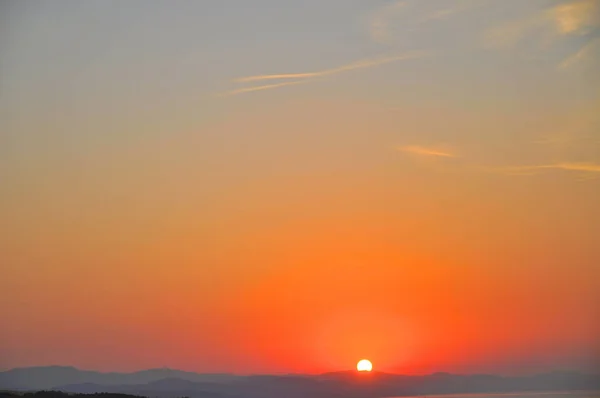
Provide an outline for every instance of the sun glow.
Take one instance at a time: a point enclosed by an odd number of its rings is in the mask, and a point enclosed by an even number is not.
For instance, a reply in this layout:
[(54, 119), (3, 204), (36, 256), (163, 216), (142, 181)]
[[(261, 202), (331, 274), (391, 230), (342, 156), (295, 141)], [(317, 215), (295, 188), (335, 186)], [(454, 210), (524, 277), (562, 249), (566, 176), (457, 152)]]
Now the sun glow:
[(360, 372), (368, 372), (372, 371), (372, 364), (369, 360), (365, 359), (361, 359), (357, 364), (357, 370)]

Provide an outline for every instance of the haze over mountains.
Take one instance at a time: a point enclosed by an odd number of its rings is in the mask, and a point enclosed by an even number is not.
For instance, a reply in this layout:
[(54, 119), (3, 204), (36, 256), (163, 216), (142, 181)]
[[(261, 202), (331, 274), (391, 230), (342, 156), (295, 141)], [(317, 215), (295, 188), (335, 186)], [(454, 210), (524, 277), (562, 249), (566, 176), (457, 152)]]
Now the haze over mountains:
[(0, 373), (0, 388), (20, 390), (35, 390), (52, 389), (64, 385), (84, 383), (90, 383), (102, 385), (128, 385), (145, 384), (165, 379), (176, 379), (194, 382), (223, 382), (232, 381), (240, 376), (229, 374), (202, 374), (165, 368), (159, 369), (151, 369), (129, 373), (120, 373), (112, 372), (108, 373), (84, 370), (66, 366), (47, 366), (41, 367), (18, 368)]
[(481, 393), (530, 391), (600, 390), (600, 375), (563, 372), (558, 372), (522, 377), (506, 377), (490, 375), (457, 375), (442, 373), (419, 376), (409, 376), (377, 372), (367, 373), (347, 371), (313, 375), (253, 375), (247, 376), (227, 374), (201, 374), (169, 369), (153, 369), (131, 373), (105, 373), (79, 370), (72, 367), (59, 367), (53, 366), (15, 369), (0, 373), (0, 389), (15, 390), (57, 390), (73, 393), (97, 393), (102, 392), (136, 394), (151, 397), (170, 398), (186, 396), (195, 398), (214, 397), (240, 398), (323, 397), (335, 397), (340, 396), (354, 398), (462, 393)]

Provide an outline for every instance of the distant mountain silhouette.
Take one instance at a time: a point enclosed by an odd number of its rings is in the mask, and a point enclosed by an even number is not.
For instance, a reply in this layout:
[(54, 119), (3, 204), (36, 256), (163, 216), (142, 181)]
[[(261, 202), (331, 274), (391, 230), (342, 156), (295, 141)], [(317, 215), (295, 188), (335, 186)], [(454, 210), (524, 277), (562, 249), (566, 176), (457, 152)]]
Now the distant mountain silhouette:
[[(0, 398), (146, 398), (134, 395), (111, 393), (83, 394), (73, 394), (57, 391), (44, 391), (30, 392), (19, 394), (19, 393), (4, 391), (0, 391)], [(219, 394), (207, 394), (200, 397), (201, 398), (222, 398)]]
[(0, 391), (0, 398), (141, 398), (135, 396), (123, 394), (113, 394), (105, 393), (90, 395), (72, 394), (68, 394), (63, 392), (57, 391), (43, 391), (31, 392), (20, 394), (12, 392), (6, 391)]
[(119, 393), (161, 398), (177, 398), (181, 397), (200, 398), (210, 397), (215, 398), (330, 398), (334, 397), (359, 398), (445, 394), (489, 393), (547, 391), (600, 390), (600, 376), (565, 372), (558, 372), (524, 377), (506, 377), (490, 375), (458, 375), (443, 373), (419, 376), (409, 376), (379, 372), (361, 373), (354, 371), (328, 373), (317, 375), (266, 375), (240, 376), (224, 374), (200, 374), (170, 370), (153, 370), (126, 374), (82, 371), (72, 368), (49, 367), (21, 369), (0, 373), (0, 389), (19, 389), (23, 390), (50, 389), (72, 393)]
[(158, 380), (172, 378), (197, 382), (213, 382), (230, 381), (238, 377), (231, 374), (201, 374), (165, 368), (159, 369), (152, 369), (129, 373), (108, 373), (80, 370), (74, 367), (56, 366), (18, 368), (0, 373), (0, 388), (15, 390), (42, 390), (51, 389), (59, 385), (89, 383), (108, 385), (130, 385), (151, 383)]

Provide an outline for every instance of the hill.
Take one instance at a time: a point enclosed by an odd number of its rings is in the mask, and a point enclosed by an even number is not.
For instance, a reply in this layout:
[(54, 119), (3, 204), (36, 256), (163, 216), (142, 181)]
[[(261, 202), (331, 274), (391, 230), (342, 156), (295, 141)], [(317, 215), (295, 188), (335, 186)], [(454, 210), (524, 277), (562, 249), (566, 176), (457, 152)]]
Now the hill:
[[(341, 397), (348, 398), (371, 398), (389, 396), (415, 396), (445, 394), (495, 393), (586, 390), (600, 390), (600, 376), (575, 373), (559, 372), (522, 377), (506, 377), (491, 375), (460, 375), (441, 373), (418, 376), (410, 376), (378, 372), (360, 373), (355, 371), (328, 373), (317, 375), (256, 375), (250, 376), (197, 374), (172, 370), (159, 371), (155, 370), (123, 374), (114, 373), (108, 374), (78, 370), (74, 368), (50, 368), (21, 369), (0, 373), (0, 389), (14, 389), (18, 383), (20, 390), (35, 390), (44, 385), (43, 389), (53, 389), (55, 393), (88, 394), (106, 393), (159, 398), (177, 398), (181, 397), (202, 398), (302, 398), (306, 397), (319, 398)], [(15, 375), (19, 375), (18, 379), (10, 380)], [(127, 383), (110, 383), (116, 380)], [(170, 377), (159, 378), (166, 374)], [(62, 384), (66, 380), (72, 382)]]

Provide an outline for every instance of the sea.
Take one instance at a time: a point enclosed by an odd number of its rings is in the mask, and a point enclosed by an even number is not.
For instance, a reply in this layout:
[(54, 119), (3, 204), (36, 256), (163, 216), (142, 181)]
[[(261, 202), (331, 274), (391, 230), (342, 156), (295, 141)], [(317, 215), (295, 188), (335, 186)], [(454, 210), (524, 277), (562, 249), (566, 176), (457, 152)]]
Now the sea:
[(388, 398), (505, 398), (503, 397), (510, 398), (600, 398), (600, 391), (562, 391), (558, 392), (555, 391), (551, 392), (526, 392), (483, 394), (457, 394), (437, 395), (433, 395), (409, 397), (385, 397)]

